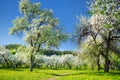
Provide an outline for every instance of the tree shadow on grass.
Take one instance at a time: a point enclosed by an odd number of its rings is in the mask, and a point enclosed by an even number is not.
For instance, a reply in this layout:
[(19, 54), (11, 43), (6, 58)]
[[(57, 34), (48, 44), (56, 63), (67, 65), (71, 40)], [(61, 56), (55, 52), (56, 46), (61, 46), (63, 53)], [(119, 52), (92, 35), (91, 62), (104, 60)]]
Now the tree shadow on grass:
[(106, 73), (99, 71), (101, 72), (93, 72), (87, 73), (92, 76), (92, 75), (101, 76), (116, 76), (120, 75), (120, 72), (112, 72)]
[(111, 73), (107, 73), (112, 76), (116, 76), (119, 75), (120, 77), (120, 72), (109, 72)]
[(73, 75), (80, 75), (87, 74), (85, 72), (83, 73), (67, 73), (59, 74), (51, 73), (47, 73), (45, 74), (50, 74), (51, 75), (60, 77)]

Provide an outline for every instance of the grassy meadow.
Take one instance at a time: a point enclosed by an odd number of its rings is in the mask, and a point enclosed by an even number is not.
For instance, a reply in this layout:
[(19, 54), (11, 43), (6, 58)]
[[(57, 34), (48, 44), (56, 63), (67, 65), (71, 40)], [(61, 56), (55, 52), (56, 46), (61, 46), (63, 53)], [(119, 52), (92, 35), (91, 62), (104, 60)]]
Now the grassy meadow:
[(15, 69), (17, 70), (9, 69), (0, 69), (0, 80), (120, 80), (120, 72), (116, 71), (110, 71), (110, 73), (105, 73), (102, 71), (96, 72), (98, 71), (83, 70), (48, 70), (34, 69), (34, 71), (33, 72), (29, 72), (29, 70), (27, 69)]

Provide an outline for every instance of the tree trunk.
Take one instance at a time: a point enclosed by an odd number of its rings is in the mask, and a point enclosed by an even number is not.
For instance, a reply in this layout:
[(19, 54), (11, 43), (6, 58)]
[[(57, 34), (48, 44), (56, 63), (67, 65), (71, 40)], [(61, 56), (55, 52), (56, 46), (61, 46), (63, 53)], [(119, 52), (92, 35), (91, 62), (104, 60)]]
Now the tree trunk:
[(109, 73), (109, 69), (110, 61), (108, 57), (109, 57), (110, 44), (111, 40), (111, 31), (109, 29), (109, 33), (106, 41), (106, 50), (105, 59), (104, 72)]
[(72, 67), (70, 63), (66, 61), (67, 65), (69, 68), (70, 69), (72, 69)]
[(97, 64), (97, 70), (100, 71), (100, 59), (98, 55)]
[(104, 71), (104, 72), (109, 73), (109, 68), (110, 62), (108, 58), (105, 59)]
[[(33, 65), (34, 59), (33, 58), (34, 48), (31, 52), (30, 59), (30, 72), (34, 71), (33, 70)], [(31, 39), (31, 47), (33, 47), (33, 41)]]
[(94, 64), (91, 64), (91, 70), (94, 70)]
[(31, 55), (30, 58), (30, 72), (34, 71), (33, 70), (33, 55)]
[(107, 47), (105, 58), (105, 63), (104, 68), (104, 72), (109, 73), (109, 68), (110, 62), (108, 58), (109, 54), (108, 56), (109, 52), (109, 47)]
[(15, 66), (15, 68), (18, 68), (18, 63), (16, 63)]

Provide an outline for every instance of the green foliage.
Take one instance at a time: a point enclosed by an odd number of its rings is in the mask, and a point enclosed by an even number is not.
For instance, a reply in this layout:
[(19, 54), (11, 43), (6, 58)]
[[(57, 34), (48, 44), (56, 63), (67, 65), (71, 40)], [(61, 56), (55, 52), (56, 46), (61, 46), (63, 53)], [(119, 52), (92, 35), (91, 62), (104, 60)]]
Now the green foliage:
[[(100, 50), (102, 50), (101, 42), (97, 41), (99, 42), (95, 43), (94, 42), (90, 40), (91, 41), (89, 41), (82, 43), (82, 52), (78, 52), (78, 56), (80, 57), (80, 61), (81, 60), (90, 68), (94, 69), (94, 67), (96, 67), (98, 63), (98, 62), (97, 62), (99, 58), (99, 65), (100, 63), (102, 66), (104, 61), (102, 60), (104, 60), (100, 53)], [(88, 44), (89, 44), (89, 45), (88, 46)]]
[(19, 49), (17, 48), (21, 46), (21, 44), (8, 44), (10, 45), (5, 45), (5, 48), (11, 51), (12, 54), (16, 54), (16, 50)]
[(52, 55), (61, 55), (70, 54), (74, 54), (74, 51), (63, 51), (51, 50), (41, 50), (43, 55), (51, 56)]
[(20, 46), (22, 45), (20, 44), (8, 44), (10, 45), (5, 45), (6, 49), (12, 50), (10, 49), (16, 49)]
[(71, 54), (75, 55), (75, 52), (73, 51), (62, 51), (61, 55), (62, 54), (63, 55), (67, 54)]
[(120, 56), (117, 55), (113, 53), (112, 54), (110, 57), (111, 59), (111, 68), (115, 70), (120, 70)]

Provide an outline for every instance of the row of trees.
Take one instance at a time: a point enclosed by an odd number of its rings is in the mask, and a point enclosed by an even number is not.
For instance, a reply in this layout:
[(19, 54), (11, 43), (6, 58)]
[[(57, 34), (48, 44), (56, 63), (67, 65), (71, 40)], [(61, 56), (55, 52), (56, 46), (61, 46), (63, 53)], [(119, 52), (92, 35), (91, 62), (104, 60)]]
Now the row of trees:
[[(59, 55), (50, 55), (52, 56), (43, 55), (39, 54), (35, 55), (35, 59), (33, 65), (33, 67), (48, 69), (87, 69), (91, 68), (93, 70), (97, 68), (95, 67), (99, 64), (96, 63), (97, 59), (97, 56), (96, 59), (94, 55), (92, 55), (92, 52), (95, 52), (93, 51), (91, 52), (92, 47), (88, 48), (87, 46), (85, 50), (88, 49), (88, 51), (86, 51), (79, 56), (71, 54)], [(29, 67), (30, 59), (29, 61), (30, 55), (28, 51), (29, 50), (28, 48), (24, 46), (21, 46), (16, 50), (16, 54), (12, 54), (8, 49), (5, 49), (5, 47), (0, 47), (0, 67), (7, 68), (15, 68), (13, 69), (20, 67), (24, 67), (28, 68)], [(112, 54), (111, 57), (111, 61), (110, 68), (115, 70), (119, 70), (120, 62), (119, 63), (120, 58), (114, 54)], [(101, 64), (100, 68), (103, 68), (104, 60), (104, 59), (101, 55), (100, 60), (100, 64)]]
[[(33, 65), (33, 67), (45, 68), (56, 69), (70, 69), (75, 68), (73, 69), (78, 69), (82, 68), (83, 64), (79, 59), (78, 56), (75, 56), (71, 54), (61, 55), (52, 55), (50, 56), (38, 54), (36, 56), (35, 54), (35, 59)], [(23, 46), (21, 46), (17, 49), (16, 54), (12, 54), (9, 50), (4, 48), (5, 47), (0, 47), (0, 63), (1, 67), (8, 68), (12, 68), (25, 67), (29, 67), (30, 59), (29, 61), (30, 55), (28, 51), (29, 49)]]

